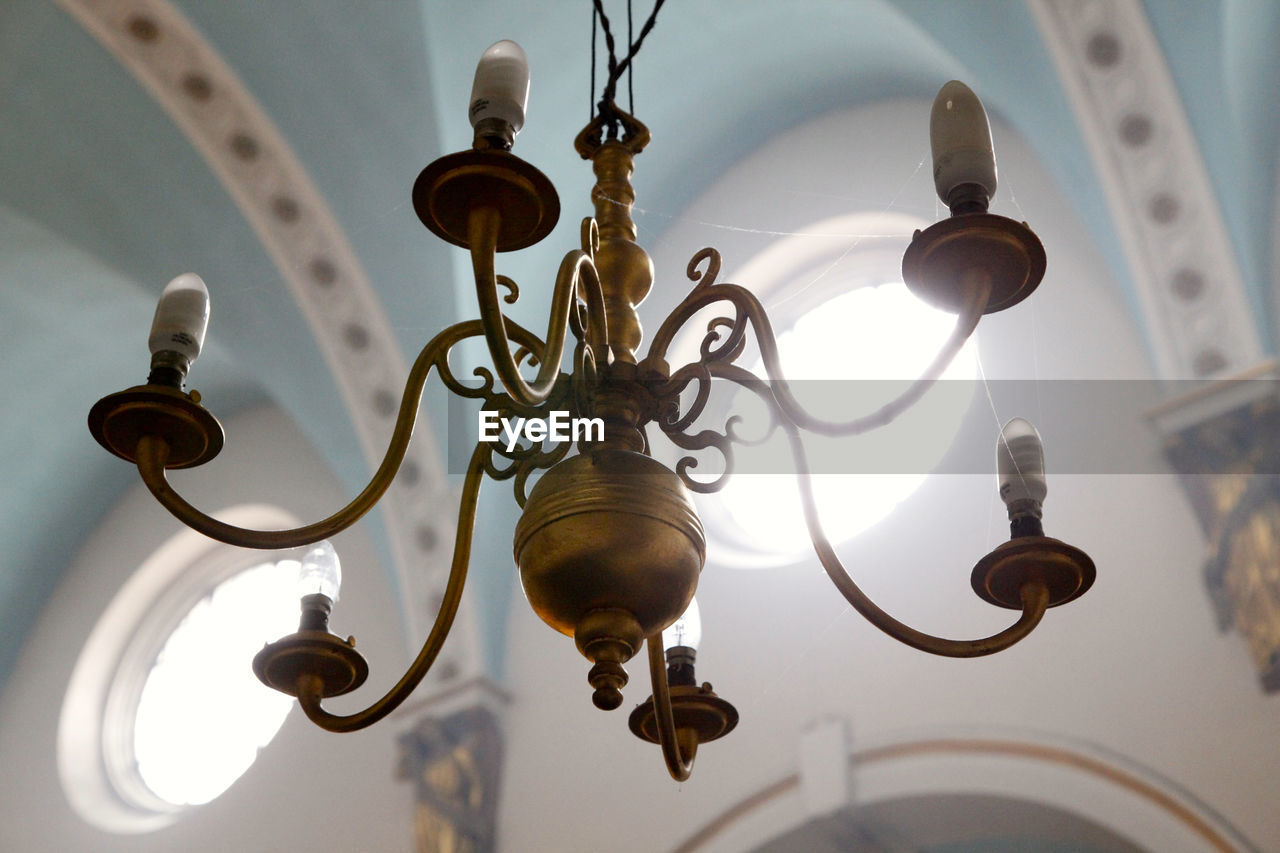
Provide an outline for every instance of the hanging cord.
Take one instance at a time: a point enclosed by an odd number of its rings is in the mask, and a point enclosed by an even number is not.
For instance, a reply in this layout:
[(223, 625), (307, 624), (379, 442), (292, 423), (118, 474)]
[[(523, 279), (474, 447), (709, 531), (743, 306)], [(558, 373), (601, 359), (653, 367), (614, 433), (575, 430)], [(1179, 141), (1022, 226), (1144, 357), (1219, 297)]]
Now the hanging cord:
[[(633, 76), (634, 66), (627, 69), (629, 112), (633, 115), (635, 111), (634, 104), (634, 97)], [(627, 0), (628, 45), (634, 45), (632, 4), (632, 0)]]
[[(628, 32), (629, 48), (627, 54), (620, 62), (617, 58), (616, 44), (607, 15), (604, 11), (602, 0), (593, 0), (593, 40), (592, 83), (594, 92), (594, 77), (595, 63), (594, 54), (596, 29), (594, 23), (598, 20), (600, 30), (604, 32), (606, 48), (608, 52), (608, 76), (596, 112), (608, 127), (609, 139), (617, 138), (621, 122), (618, 116), (619, 110), (615, 101), (618, 82), (624, 71), (629, 71), (633, 60), (656, 21), (656, 16), (666, 0), (655, 0), (654, 8), (635, 39), (631, 40), (631, 27), (630, 0), (628, 4)], [(628, 86), (630, 98), (630, 109), (634, 112), (634, 97), (631, 77), (628, 73)]]
[(588, 120), (589, 124), (595, 117), (595, 89), (597, 58), (597, 39), (599, 7), (593, 5), (591, 37), (591, 52), (590, 79)]

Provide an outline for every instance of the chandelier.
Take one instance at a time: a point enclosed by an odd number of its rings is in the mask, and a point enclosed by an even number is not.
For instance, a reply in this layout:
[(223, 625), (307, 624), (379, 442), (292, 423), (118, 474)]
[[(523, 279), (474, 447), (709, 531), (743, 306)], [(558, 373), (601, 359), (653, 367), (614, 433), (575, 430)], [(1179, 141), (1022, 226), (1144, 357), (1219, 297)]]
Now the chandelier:
[[(548, 177), (510, 152), (524, 119), (530, 74), (523, 51), (511, 40), (494, 43), (479, 60), (471, 100), (472, 148), (430, 163), (413, 186), (414, 211), (433, 234), (470, 252), (480, 315), (442, 330), (424, 346), (410, 370), (389, 448), (364, 491), (330, 517), (290, 530), (258, 531), (228, 525), (194, 508), (167, 482), (165, 470), (198, 466), (214, 458), (223, 446), (223, 428), (184, 381), (202, 346), (209, 313), (208, 291), (197, 275), (174, 278), (160, 297), (149, 341), (153, 359), (146, 384), (104, 397), (89, 412), (89, 429), (104, 448), (136, 465), (147, 488), (180, 522), (218, 541), (259, 550), (311, 547), (302, 561), (302, 614), (298, 631), (265, 646), (252, 663), (262, 682), (297, 698), (308, 718), (329, 731), (364, 729), (396, 709), (422, 681), (445, 641), (463, 594), (482, 479), (511, 480), (521, 512), (512, 544), (525, 594), (536, 613), (592, 662), (588, 677), (596, 707), (617, 709), (628, 677), (623, 665), (646, 647), (653, 694), (630, 715), (630, 730), (659, 747), (675, 779), (688, 779), (698, 745), (727, 734), (738, 722), (735, 708), (694, 677), (695, 653), (679, 623), (668, 649), (662, 636), (690, 606), (705, 558), (705, 535), (690, 493), (718, 491), (731, 474), (735, 445), (744, 444), (731, 419), (719, 430), (698, 428), (715, 380), (756, 395), (769, 411), (768, 434), (784, 433), (793, 456), (804, 517), (817, 558), (841, 593), (871, 624), (909, 646), (937, 655), (970, 658), (1002, 651), (1032, 632), (1048, 609), (1083, 595), (1095, 578), (1093, 562), (1083, 551), (1043, 534), (1041, 505), (1046, 493), (1042, 444), (1034, 427), (1018, 417), (1006, 423), (997, 442), (998, 485), (1010, 519), (1011, 537), (977, 562), (970, 581), (981, 599), (1021, 613), (1011, 627), (975, 641), (944, 639), (914, 630), (877, 607), (847, 573), (819, 521), (801, 432), (850, 437), (886, 425), (921, 398), (964, 345), (983, 316), (1019, 303), (1037, 287), (1045, 270), (1044, 248), (1027, 225), (987, 212), (997, 176), (987, 116), (974, 93), (957, 80), (944, 85), (932, 106), (931, 133), (935, 185), (951, 216), (914, 235), (902, 261), (903, 280), (915, 296), (956, 314), (955, 329), (927, 370), (892, 401), (863, 417), (841, 422), (819, 419), (801, 407), (783, 375), (771, 320), (751, 290), (718, 280), (722, 259), (712, 247), (696, 252), (686, 270), (693, 287), (657, 329), (645, 354), (636, 309), (653, 285), (653, 269), (632, 222), (634, 159), (651, 140), (647, 127), (615, 103), (616, 85), (652, 27), (660, 2), (621, 62), (598, 0), (595, 8), (609, 46), (609, 74), (597, 111), (573, 144), (594, 167), (593, 216), (582, 223), (581, 248), (567, 253), (556, 276), (545, 336), (539, 337), (503, 315), (520, 293), (515, 282), (495, 271), (495, 254), (528, 247), (549, 235), (559, 216), (559, 200)], [(387, 491), (406, 453), (425, 384), (433, 372), (453, 394), (481, 401), (480, 434), (465, 473), (449, 579), (435, 622), (415, 660), (391, 690), (361, 711), (340, 717), (324, 709), (322, 700), (359, 688), (369, 668), (352, 641), (330, 633), (328, 622), (337, 593), (338, 567), (327, 539), (359, 520)], [(691, 476), (696, 457), (685, 456), (671, 469), (651, 457), (649, 440), (654, 431), (687, 454), (713, 450), (725, 461), (725, 473), (709, 483)], [(458, 379), (449, 364), (451, 349), (472, 338), (484, 338), (493, 368), (476, 367), (480, 385)], [(694, 362), (671, 365), (672, 343), (701, 311), (716, 308)], [(752, 340), (759, 352), (763, 377), (737, 363)], [(493, 440), (516, 424), (523, 440)]]

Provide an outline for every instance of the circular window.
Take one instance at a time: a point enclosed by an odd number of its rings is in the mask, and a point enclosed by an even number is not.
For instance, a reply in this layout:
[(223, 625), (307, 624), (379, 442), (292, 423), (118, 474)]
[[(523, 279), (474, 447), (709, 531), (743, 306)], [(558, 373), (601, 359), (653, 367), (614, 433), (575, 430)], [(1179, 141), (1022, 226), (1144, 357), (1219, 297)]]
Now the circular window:
[[(903, 215), (862, 214), (822, 222), (777, 241), (737, 273), (736, 280), (751, 287), (768, 308), (778, 333), (779, 357), (795, 398), (811, 413), (828, 421), (846, 421), (871, 413), (901, 394), (930, 364), (954, 329), (955, 317), (917, 300), (902, 284), (899, 267), (910, 233), (926, 224)], [(888, 426), (857, 436), (828, 438), (803, 434), (813, 490), (825, 533), (835, 543), (847, 541), (886, 517), (900, 502), (917, 490), (946, 453), (973, 399), (977, 362), (975, 340), (971, 338), (932, 390)], [(757, 567), (789, 563), (812, 552), (793, 471), (794, 464), (786, 437), (780, 431), (758, 445), (735, 447), (733, 474), (720, 492), (700, 497), (699, 505), (719, 552), (734, 566)], [(727, 411), (744, 414), (740, 433), (751, 438), (751, 423), (768, 423), (767, 411), (747, 391), (732, 395)], [(682, 341), (681, 354), (696, 352), (691, 341)], [(751, 371), (763, 377), (763, 364), (756, 362)]]
[(166, 803), (174, 805), (199, 805), (215, 799), (248, 769), (259, 751), (275, 736), (293, 703), (290, 697), (261, 686), (247, 665), (265, 637), (274, 639), (294, 629), (298, 561), (282, 560), (255, 565), (218, 584), (188, 612), (157, 653), (137, 701), (133, 730), (133, 751), (139, 776), (148, 789)]
[[(290, 698), (264, 687), (253, 675), (250, 660), (263, 643), (294, 631), (297, 619), (299, 564), (294, 554), (250, 551), (216, 543), (192, 531), (182, 531), (154, 552), (116, 595), (93, 630), (73, 672), (59, 722), (58, 767), (70, 802), (88, 822), (115, 832), (147, 832), (173, 822), (184, 809), (214, 800), (248, 769), (260, 751), (276, 734), (293, 704)], [(232, 524), (270, 528), (293, 527), (297, 519), (271, 506), (243, 506), (217, 514)]]

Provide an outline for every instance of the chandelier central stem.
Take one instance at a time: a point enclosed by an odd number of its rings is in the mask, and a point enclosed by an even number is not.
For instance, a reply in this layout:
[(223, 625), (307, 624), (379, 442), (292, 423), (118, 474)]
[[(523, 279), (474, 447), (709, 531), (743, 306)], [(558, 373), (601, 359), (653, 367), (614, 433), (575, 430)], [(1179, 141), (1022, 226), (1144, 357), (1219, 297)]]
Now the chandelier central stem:
[(590, 155), (597, 182), (591, 192), (600, 239), (594, 258), (602, 289), (608, 332), (610, 362), (634, 364), (644, 334), (636, 310), (648, 294), (654, 281), (653, 264), (648, 254), (637, 242), (637, 228), (631, 216), (636, 195), (631, 183), (635, 155), (643, 147), (625, 139), (602, 142)]

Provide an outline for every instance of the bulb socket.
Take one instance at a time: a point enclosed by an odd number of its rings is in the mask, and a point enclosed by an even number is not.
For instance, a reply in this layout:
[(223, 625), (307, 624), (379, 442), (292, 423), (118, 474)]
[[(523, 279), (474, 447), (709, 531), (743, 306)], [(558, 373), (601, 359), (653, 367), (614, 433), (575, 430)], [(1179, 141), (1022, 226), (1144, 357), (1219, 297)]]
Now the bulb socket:
[(951, 188), (946, 200), (952, 216), (960, 216), (977, 213), (987, 213), (989, 208), (990, 195), (983, 185), (976, 183), (963, 183)]
[(1044, 532), (1038, 506), (1036, 514), (1026, 513), (1020, 514), (1015, 516), (1011, 514), (1010, 525), (1010, 538), (1015, 539), (1025, 537), (1044, 537)]
[(474, 129), (473, 148), (478, 151), (490, 151), (495, 150), (510, 151), (513, 147), (516, 130), (509, 121), (500, 117), (492, 116), (481, 119), (476, 124)]
[(314, 631), (329, 632), (329, 620), (332, 610), (333, 602), (328, 596), (319, 593), (307, 594), (301, 598), (301, 615), (299, 625), (299, 631)]
[(1038, 526), (1043, 515), (1043, 510), (1041, 502), (1033, 498), (1021, 498), (1012, 500), (1007, 503), (1008, 518), (1013, 524), (1034, 522)]
[(695, 670), (696, 650), (687, 646), (673, 646), (665, 650), (667, 666), (667, 673), (668, 683), (672, 686), (697, 686)]
[(192, 361), (185, 354), (171, 350), (162, 350), (152, 354), (150, 372), (147, 380), (148, 384), (160, 385), (182, 390)]

